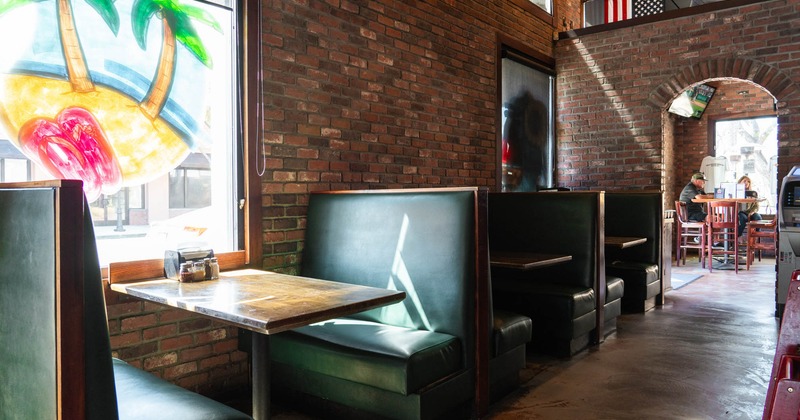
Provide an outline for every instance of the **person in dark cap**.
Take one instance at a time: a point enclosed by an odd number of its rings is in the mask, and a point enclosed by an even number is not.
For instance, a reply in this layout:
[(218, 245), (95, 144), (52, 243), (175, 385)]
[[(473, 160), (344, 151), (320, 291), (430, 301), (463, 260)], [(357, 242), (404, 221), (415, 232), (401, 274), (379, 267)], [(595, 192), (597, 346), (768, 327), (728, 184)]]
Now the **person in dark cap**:
[(706, 220), (707, 214), (703, 205), (699, 203), (694, 203), (692, 200), (696, 198), (710, 198), (714, 195), (708, 195), (704, 190), (706, 179), (703, 173), (697, 172), (692, 175), (691, 180), (682, 190), (679, 200), (686, 203), (687, 215), (688, 220), (701, 222)]

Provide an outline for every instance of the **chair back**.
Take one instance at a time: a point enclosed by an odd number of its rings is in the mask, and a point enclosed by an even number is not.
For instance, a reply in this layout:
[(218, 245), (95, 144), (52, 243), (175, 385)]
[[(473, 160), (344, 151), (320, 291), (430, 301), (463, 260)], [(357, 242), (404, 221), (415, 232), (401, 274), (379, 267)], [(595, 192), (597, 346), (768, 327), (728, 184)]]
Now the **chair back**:
[(738, 206), (736, 202), (730, 201), (713, 201), (708, 203), (709, 212), (708, 213), (708, 221), (710, 229), (734, 229), (738, 227)]
[[(472, 366), (475, 342), (474, 322), (476, 315), (475, 299), (478, 286), (487, 284), (488, 267), (488, 254), (477, 252), (480, 246), (485, 247), (485, 233), (476, 230), (478, 188), (460, 188), (313, 192), (309, 201), (301, 276), (405, 291), (409, 295), (403, 302), (356, 314), (351, 317), (387, 324), (446, 333), (464, 339), (465, 360)], [(486, 260), (483, 272), (476, 272), (476, 261), (479, 257)]]
[(677, 200), (673, 203), (675, 203), (675, 214), (679, 224), (688, 223), (688, 215), (686, 207), (686, 203), (681, 201)]
[(747, 227), (747, 249), (746, 253), (747, 257), (747, 268), (748, 270), (754, 260), (756, 251), (758, 251), (758, 255), (759, 261), (761, 261), (762, 251), (768, 251), (775, 253), (778, 240), (777, 235), (777, 216), (768, 221), (751, 221)]
[(708, 214), (707, 221), (708, 227), (707, 256), (708, 268), (711, 273), (713, 271), (714, 255), (721, 255), (725, 257), (724, 261), (733, 260), (734, 271), (738, 274), (739, 260), (738, 256), (739, 248), (737, 234), (739, 224), (738, 209), (738, 204), (734, 201), (712, 201), (708, 203)]
[(663, 194), (659, 191), (609, 191), (605, 193), (604, 230), (606, 236), (636, 237), (643, 237), (648, 240), (643, 244), (628, 248), (610, 247), (605, 248), (606, 264), (616, 261), (635, 261), (658, 265), (660, 277), (663, 267), (661, 261), (663, 253), (662, 246), (663, 221), (664, 217)]
[(63, 419), (117, 419), (116, 399), (100, 275), (90, 215), (85, 204), (81, 181), (58, 181), (0, 184), (0, 264), (10, 269), (0, 271), (0, 376), (0, 418)]
[[(698, 258), (702, 266), (705, 267), (705, 260), (704, 253), (706, 242), (706, 227), (705, 222), (692, 221), (688, 220), (688, 213), (685, 202), (675, 200), (675, 218), (677, 219), (676, 228), (677, 233), (676, 238), (676, 265), (679, 266), (686, 263), (686, 255), (689, 249), (698, 249)], [(695, 242), (698, 237), (699, 239)]]

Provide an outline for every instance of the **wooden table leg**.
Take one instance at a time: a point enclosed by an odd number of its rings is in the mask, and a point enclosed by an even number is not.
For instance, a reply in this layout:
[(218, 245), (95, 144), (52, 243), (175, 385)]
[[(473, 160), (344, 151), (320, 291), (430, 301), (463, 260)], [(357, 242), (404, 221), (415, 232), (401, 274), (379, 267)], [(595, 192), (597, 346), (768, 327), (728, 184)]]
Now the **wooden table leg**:
[(251, 356), (252, 364), (251, 368), (252, 376), (252, 402), (253, 416), (255, 420), (265, 420), (270, 418), (270, 344), (268, 335), (255, 332), (251, 334), (252, 338), (252, 352)]

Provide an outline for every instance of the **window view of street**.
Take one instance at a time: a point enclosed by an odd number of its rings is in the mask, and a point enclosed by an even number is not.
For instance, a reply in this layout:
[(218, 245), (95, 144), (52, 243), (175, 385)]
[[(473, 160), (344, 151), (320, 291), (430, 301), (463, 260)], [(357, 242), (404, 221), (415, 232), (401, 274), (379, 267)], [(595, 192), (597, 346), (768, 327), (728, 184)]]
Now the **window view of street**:
[(747, 119), (726, 120), (716, 121), (716, 133), (715, 144), (716, 156), (726, 158), (727, 166), (725, 173), (725, 182), (735, 182), (744, 175), (748, 176), (752, 182), (752, 187), (764, 201), (760, 203), (760, 214), (774, 214), (776, 210), (777, 197), (779, 186), (777, 182), (777, 117), (763, 117)]

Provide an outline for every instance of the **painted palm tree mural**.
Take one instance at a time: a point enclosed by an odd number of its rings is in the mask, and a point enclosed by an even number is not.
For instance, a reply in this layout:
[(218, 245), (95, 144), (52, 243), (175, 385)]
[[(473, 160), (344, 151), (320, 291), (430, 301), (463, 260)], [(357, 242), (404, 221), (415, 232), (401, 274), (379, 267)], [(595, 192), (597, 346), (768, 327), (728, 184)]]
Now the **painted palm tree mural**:
[(160, 58), (155, 77), (150, 89), (140, 105), (145, 115), (152, 119), (156, 118), (163, 107), (170, 89), (175, 72), (176, 54), (176, 41), (181, 43), (202, 63), (208, 67), (212, 67), (212, 61), (192, 24), (193, 20), (203, 23), (219, 31), (222, 29), (210, 14), (199, 8), (181, 4), (171, 0), (137, 0), (133, 6), (132, 18), (134, 35), (140, 47), (146, 49), (147, 30), (149, 22), (158, 14), (162, 22), (163, 34)]
[[(174, 80), (184, 71), (184, 77), (204, 77), (191, 62), (180, 68), (178, 49), (182, 45), (202, 66), (211, 69), (212, 61), (195, 26), (198, 22), (219, 32), (220, 28), (212, 15), (200, 8), (174, 0), (0, 0), (0, 17), (35, 7), (30, 17), (15, 17), (14, 21), (30, 19), (36, 22), (32, 45), (18, 52), (21, 58), (9, 60), (6, 50), (0, 60), (14, 63), (8, 68), (0, 68), (0, 125), (12, 143), (30, 159), (56, 178), (78, 178), (83, 180), (87, 197), (91, 202), (102, 194), (113, 194), (122, 187), (144, 184), (178, 166), (188, 154), (207, 138), (207, 110), (197, 106), (197, 97), (173, 97)], [(130, 30), (121, 32), (120, 14), (130, 17)], [(87, 51), (85, 37), (97, 45)], [(148, 38), (157, 37), (160, 31), (161, 39), (148, 44)], [(150, 28), (151, 20), (160, 23), (160, 28)], [(143, 52), (137, 54), (130, 45), (137, 45)], [(160, 44), (160, 53), (150, 51)], [(49, 36), (46, 31), (58, 31)]]

